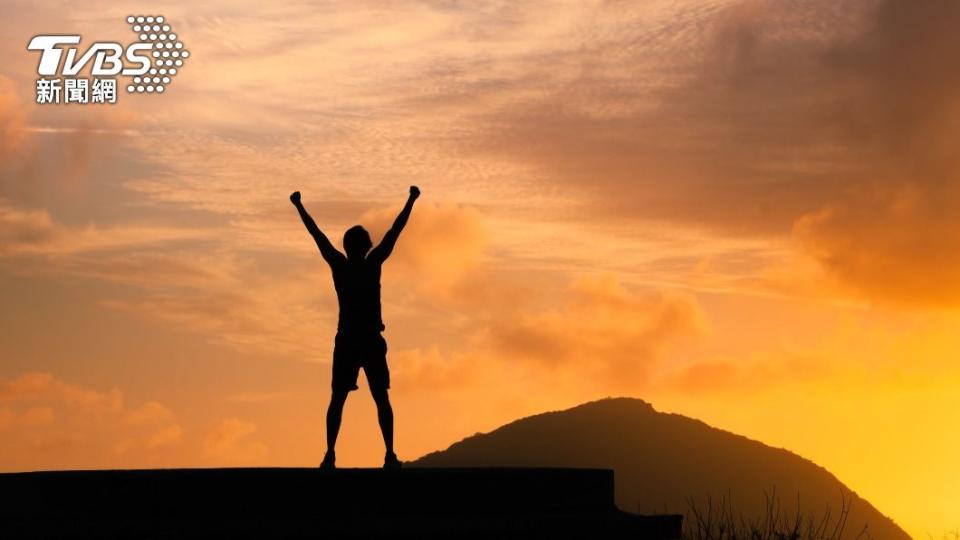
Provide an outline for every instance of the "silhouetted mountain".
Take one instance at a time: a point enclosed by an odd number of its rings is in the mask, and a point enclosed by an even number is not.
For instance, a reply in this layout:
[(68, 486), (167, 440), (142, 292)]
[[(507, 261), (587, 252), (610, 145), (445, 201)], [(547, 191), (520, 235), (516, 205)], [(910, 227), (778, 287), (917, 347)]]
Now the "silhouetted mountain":
[(567, 410), (536, 415), (513, 422), (486, 434), (477, 434), (440, 451), (422, 457), (410, 465), (430, 467), (477, 466), (522, 466), (611, 468), (615, 470), (617, 504), (623, 509), (640, 513), (664, 512), (688, 513), (688, 498), (693, 497), (701, 506), (709, 494), (716, 500), (728, 495), (734, 511), (758, 519), (767, 507), (764, 493), (775, 490), (784, 511), (795, 513), (798, 495), (801, 510), (822, 516), (828, 507), (836, 518), (845, 496), (850, 510), (843, 538), (854, 538), (866, 525), (871, 536), (877, 540), (909, 539), (908, 535), (893, 522), (849, 489), (828, 471), (812, 462), (783, 449), (777, 449), (681, 415), (660, 413), (647, 403), (638, 399), (616, 398), (587, 403)]

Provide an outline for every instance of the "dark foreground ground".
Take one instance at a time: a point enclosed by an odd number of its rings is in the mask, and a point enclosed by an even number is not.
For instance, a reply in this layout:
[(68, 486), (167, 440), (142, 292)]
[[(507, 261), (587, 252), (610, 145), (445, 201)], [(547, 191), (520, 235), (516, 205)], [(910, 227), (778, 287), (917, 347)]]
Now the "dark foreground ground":
[(187, 469), (111, 471), (68, 471), (0, 474), (0, 538), (78, 538), (82, 537), (181, 538), (241, 537), (248, 538), (372, 538), (598, 538), (663, 539), (680, 537), (681, 516), (641, 516), (620, 511), (614, 505), (614, 472), (596, 469), (478, 468), (446, 469), (412, 468), (394, 472), (371, 469), (343, 469), (327, 474), (314, 469), (267, 468), (261, 469)]

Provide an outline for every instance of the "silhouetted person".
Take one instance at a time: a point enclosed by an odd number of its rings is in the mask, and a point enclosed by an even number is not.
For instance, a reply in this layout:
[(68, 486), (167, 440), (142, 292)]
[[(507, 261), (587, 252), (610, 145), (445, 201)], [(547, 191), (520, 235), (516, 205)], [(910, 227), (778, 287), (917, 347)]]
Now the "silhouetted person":
[(400, 468), (400, 463), (393, 449), (393, 414), (388, 395), (389, 383), (389, 372), (386, 360), (387, 345), (381, 333), (385, 328), (381, 318), (380, 287), (381, 265), (390, 255), (420, 193), (416, 186), (411, 186), (408, 201), (379, 245), (373, 248), (369, 233), (359, 224), (346, 231), (342, 240), (346, 256), (335, 248), (303, 207), (300, 192), (294, 192), (290, 197), (306, 227), (316, 242), (321, 254), (331, 268), (339, 305), (339, 317), (333, 357), (332, 394), (326, 417), (327, 431), (327, 451), (320, 466), (323, 471), (335, 468), (335, 446), (341, 422), (343, 407), (349, 392), (357, 389), (359, 370), (363, 368), (378, 411), (378, 419), (386, 449), (384, 468)]

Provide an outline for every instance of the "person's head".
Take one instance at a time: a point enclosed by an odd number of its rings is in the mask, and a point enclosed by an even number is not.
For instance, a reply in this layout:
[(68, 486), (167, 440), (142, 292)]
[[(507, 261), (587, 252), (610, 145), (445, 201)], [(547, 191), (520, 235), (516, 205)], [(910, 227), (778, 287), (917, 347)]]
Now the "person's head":
[(358, 258), (362, 259), (372, 247), (372, 243), (369, 233), (360, 225), (356, 225), (346, 231), (343, 238), (343, 245), (348, 258), (354, 259)]

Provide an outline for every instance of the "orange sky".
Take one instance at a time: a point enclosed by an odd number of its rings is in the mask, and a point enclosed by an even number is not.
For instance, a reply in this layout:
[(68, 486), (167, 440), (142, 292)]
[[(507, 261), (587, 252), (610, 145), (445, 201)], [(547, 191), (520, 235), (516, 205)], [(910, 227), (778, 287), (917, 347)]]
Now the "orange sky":
[[(960, 131), (960, 4), (887, 1), (801, 3), (661, 0), (648, 2), (325, 3), (316, 6), (227, 1), (155, 5), (174, 26), (193, 55), (163, 96), (122, 95), (116, 107), (34, 105), (37, 55), (25, 50), (33, 34), (78, 32), (88, 40), (130, 40), (123, 18), (142, 7), (121, 2), (12, 2), (0, 22), (0, 400), (0, 470), (227, 465), (314, 465), (320, 460), (336, 305), (329, 273), (286, 198), (296, 188), (321, 227), (334, 239), (357, 221), (382, 235), (413, 182), (425, 192), (382, 278), (400, 458), (411, 458), (524, 415), (612, 395), (631, 396), (803, 455), (824, 466), (918, 538), (960, 527), (959, 425), (960, 157), (954, 146)], [(349, 400), (337, 458), (342, 465), (376, 465), (383, 456), (372, 403), (364, 387)]]

